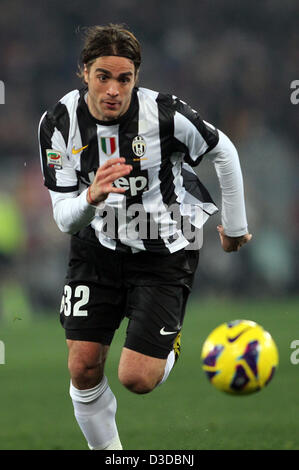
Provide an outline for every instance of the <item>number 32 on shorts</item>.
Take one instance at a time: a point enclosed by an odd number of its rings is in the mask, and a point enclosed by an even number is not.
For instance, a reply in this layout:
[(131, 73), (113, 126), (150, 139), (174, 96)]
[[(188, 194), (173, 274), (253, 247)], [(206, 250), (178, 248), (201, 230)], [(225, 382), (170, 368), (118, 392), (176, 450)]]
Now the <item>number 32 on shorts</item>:
[[(88, 316), (88, 310), (82, 308), (88, 303), (90, 295), (90, 291), (89, 287), (84, 285), (80, 285), (75, 287), (74, 292), (71, 286), (65, 285), (60, 309), (60, 313), (64, 313), (65, 316), (70, 316), (72, 312), (74, 316)], [(74, 299), (75, 299), (73, 303), (73, 313), (72, 310), (72, 295)]]

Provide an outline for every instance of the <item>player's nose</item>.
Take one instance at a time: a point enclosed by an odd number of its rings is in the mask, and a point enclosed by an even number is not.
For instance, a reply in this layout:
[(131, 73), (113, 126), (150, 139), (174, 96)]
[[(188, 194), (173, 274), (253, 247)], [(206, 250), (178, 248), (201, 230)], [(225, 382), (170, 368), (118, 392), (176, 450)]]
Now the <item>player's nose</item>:
[(107, 93), (109, 96), (113, 96), (114, 97), (119, 95), (119, 92), (117, 84), (111, 83), (107, 89)]

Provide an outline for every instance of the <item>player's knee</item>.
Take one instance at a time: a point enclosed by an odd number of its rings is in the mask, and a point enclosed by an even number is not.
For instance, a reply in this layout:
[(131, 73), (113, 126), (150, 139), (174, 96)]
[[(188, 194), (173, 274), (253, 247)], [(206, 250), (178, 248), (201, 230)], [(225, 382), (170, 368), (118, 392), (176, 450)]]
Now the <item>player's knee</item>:
[(121, 382), (127, 389), (136, 394), (146, 394), (152, 391), (155, 386), (155, 385), (144, 379), (136, 378), (125, 378), (127, 379), (122, 379), (120, 380)]
[(134, 393), (139, 394), (146, 394), (152, 391), (156, 386), (159, 381), (157, 378), (143, 373), (133, 373), (119, 372), (119, 379), (122, 384), (129, 390)]
[(98, 384), (102, 377), (102, 373), (100, 367), (98, 363), (89, 363), (83, 360), (79, 360), (74, 358), (70, 358), (68, 362), (68, 366), (73, 385), (79, 388), (90, 388)]
[(80, 389), (85, 389), (94, 387), (101, 381), (103, 377), (105, 361), (108, 351), (108, 347), (101, 345), (97, 343), (73, 341), (68, 341), (69, 352), (68, 361), (68, 367), (73, 385)]

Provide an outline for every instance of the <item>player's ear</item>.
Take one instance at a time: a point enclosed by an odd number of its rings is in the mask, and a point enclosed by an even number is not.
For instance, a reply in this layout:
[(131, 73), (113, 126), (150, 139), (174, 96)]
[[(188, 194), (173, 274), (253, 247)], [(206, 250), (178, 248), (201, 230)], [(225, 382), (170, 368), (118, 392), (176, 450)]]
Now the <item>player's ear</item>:
[(138, 68), (135, 72), (135, 86), (139, 85), (138, 84), (139, 78), (139, 70)]
[(88, 84), (89, 72), (89, 68), (88, 70), (87, 64), (84, 64), (83, 73), (84, 81), (87, 85)]

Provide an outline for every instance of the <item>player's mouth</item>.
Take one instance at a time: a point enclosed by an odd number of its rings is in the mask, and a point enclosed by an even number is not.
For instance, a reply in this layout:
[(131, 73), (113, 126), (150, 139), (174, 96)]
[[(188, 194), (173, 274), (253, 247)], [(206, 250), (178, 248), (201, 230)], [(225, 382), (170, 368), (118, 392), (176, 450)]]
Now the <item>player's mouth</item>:
[(113, 110), (117, 110), (121, 106), (121, 102), (120, 101), (116, 101), (106, 100), (103, 102), (106, 109)]

